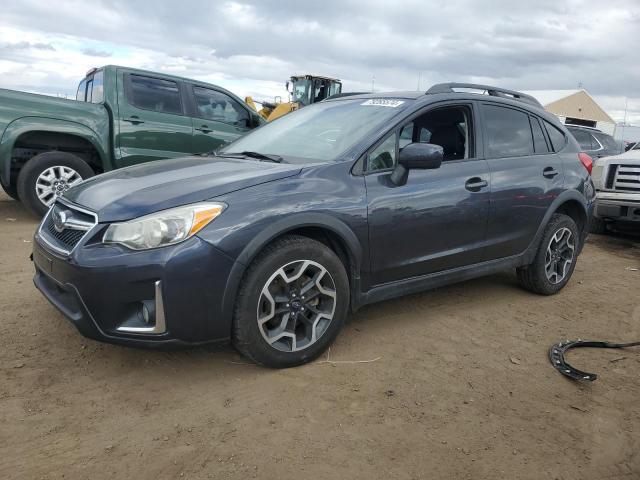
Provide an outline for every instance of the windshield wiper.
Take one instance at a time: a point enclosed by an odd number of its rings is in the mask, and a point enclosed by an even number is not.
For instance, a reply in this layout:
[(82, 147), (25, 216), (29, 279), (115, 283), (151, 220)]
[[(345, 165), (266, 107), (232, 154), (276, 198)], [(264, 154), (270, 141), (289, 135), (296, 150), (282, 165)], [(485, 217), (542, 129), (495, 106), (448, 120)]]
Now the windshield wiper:
[(276, 163), (282, 163), (283, 159), (281, 156), (273, 154), (265, 154), (257, 152), (247, 151), (242, 151), (244, 152), (239, 152), (239, 156), (240, 155), (265, 161), (270, 161)]

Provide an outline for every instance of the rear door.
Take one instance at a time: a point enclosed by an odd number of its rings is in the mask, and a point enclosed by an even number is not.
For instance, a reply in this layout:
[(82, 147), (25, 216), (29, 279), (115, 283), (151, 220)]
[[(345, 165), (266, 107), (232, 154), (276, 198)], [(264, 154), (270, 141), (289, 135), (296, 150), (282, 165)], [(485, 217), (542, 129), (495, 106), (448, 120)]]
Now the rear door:
[(492, 188), (487, 236), (487, 259), (503, 258), (522, 253), (531, 243), (544, 216), (552, 202), (563, 191), (564, 177), (561, 159), (554, 153), (544, 127), (544, 121), (526, 111), (512, 107), (487, 102), (482, 104), (482, 108), (485, 154), (491, 174), (491, 184)]
[(191, 150), (194, 153), (205, 153), (213, 151), (245, 134), (251, 129), (253, 119), (249, 109), (240, 102), (224, 92), (208, 87), (196, 85), (188, 85), (193, 101), (193, 110), (191, 118), (193, 129), (193, 134)]
[(118, 75), (118, 109), (116, 121), (116, 144), (119, 154), (117, 161), (119, 167), (165, 158), (182, 156), (191, 153), (192, 127), (191, 119), (185, 114), (185, 95), (183, 82), (149, 75), (125, 72)]

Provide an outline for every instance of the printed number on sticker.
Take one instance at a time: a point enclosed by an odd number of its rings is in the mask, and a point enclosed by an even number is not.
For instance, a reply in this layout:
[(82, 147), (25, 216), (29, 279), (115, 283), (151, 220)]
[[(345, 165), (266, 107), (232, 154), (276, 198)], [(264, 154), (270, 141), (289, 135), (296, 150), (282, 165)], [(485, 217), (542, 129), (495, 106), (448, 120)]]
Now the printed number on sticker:
[(362, 103), (361, 105), (372, 106), (381, 106), (390, 107), (394, 108), (399, 106), (405, 102), (401, 100), (389, 99), (371, 99)]

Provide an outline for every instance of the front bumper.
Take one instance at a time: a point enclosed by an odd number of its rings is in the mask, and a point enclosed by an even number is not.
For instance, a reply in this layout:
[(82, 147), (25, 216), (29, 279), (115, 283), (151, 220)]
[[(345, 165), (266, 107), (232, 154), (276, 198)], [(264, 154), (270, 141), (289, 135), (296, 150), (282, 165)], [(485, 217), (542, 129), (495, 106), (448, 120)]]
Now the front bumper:
[(640, 222), (640, 195), (636, 194), (624, 194), (609, 192), (598, 192), (596, 199), (595, 216), (602, 219), (620, 222)]
[[(116, 245), (97, 244), (80, 246), (68, 256), (61, 255), (48, 248), (37, 233), (34, 240), (33, 258), (35, 269), (34, 283), (41, 293), (71, 321), (84, 336), (97, 340), (127, 345), (158, 346), (170, 344), (196, 344), (229, 340), (232, 319), (223, 316), (222, 299), (234, 261), (208, 243), (195, 236), (177, 245), (146, 251), (132, 251)], [(140, 310), (141, 302), (156, 302), (160, 294), (162, 311), (165, 325), (158, 333), (147, 331), (121, 331)]]

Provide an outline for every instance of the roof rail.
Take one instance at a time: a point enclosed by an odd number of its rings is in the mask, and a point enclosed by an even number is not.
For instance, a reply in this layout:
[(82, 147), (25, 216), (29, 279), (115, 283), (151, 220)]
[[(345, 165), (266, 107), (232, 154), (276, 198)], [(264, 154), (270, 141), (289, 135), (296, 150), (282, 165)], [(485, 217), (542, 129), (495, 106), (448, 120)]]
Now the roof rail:
[(493, 96), (518, 100), (538, 107), (543, 108), (540, 102), (532, 96), (524, 93), (486, 85), (467, 83), (440, 83), (432, 86), (425, 94), (454, 93), (454, 88), (460, 88), (486, 91), (488, 95)]

